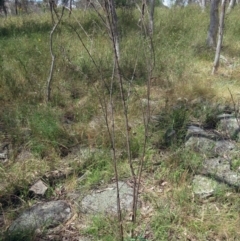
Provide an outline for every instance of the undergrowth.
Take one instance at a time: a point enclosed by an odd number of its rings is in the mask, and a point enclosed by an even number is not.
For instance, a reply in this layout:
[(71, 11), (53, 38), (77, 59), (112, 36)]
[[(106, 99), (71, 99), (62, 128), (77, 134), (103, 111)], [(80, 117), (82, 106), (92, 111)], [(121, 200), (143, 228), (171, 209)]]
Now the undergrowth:
[[(113, 179), (111, 144), (108, 134), (100, 100), (105, 98), (106, 112), (111, 121), (109, 92), (112, 75), (112, 58), (109, 38), (106, 30), (94, 10), (80, 11), (72, 12), (73, 17), (65, 15), (54, 35), (54, 43), (53, 50), (56, 56), (56, 63), (54, 71), (51, 102), (46, 105), (45, 100), (47, 78), (49, 73), (51, 58), (49, 50), (49, 33), (52, 26), (49, 14), (15, 16), (0, 22), (0, 133), (1, 141), (11, 141), (14, 151), (9, 164), (0, 164), (0, 178), (13, 187), (8, 189), (8, 193), (14, 193), (15, 189), (27, 190), (29, 183), (36, 177), (42, 176), (45, 172), (56, 168), (61, 160), (74, 152), (73, 148), (78, 145), (84, 148), (103, 151), (91, 152), (86, 158), (80, 158), (81, 164), (71, 164), (76, 171), (68, 180), (74, 184), (74, 188), (78, 188), (78, 177), (89, 171), (87, 177), (80, 183), (88, 189), (96, 188), (101, 184), (106, 184)], [(219, 74), (211, 77), (210, 74), (214, 53), (205, 47), (206, 31), (208, 24), (208, 12), (202, 12), (195, 5), (184, 8), (156, 8), (155, 27), (152, 42), (154, 46), (155, 66), (151, 80), (151, 95), (150, 99), (151, 115), (155, 121), (151, 125), (143, 167), (147, 185), (150, 190), (155, 185), (167, 183), (167, 190), (162, 193), (146, 193), (146, 200), (151, 200), (155, 210), (146, 220), (149, 230), (149, 238), (141, 234), (145, 232), (139, 223), (139, 240), (239, 240), (237, 211), (239, 207), (237, 192), (229, 188), (217, 190), (213, 202), (201, 203), (192, 199), (191, 191), (189, 187), (193, 176), (201, 165), (202, 157), (183, 148), (188, 123), (198, 120), (206, 127), (213, 128), (216, 124), (215, 115), (218, 111), (215, 103), (224, 104), (231, 102), (228, 87), (234, 96), (239, 92), (239, 71), (236, 67), (239, 63), (238, 9), (234, 10), (227, 18), (222, 54), (229, 60), (228, 64), (221, 62)], [(138, 25), (139, 13), (136, 9), (129, 8), (124, 10), (118, 9), (120, 31), (121, 71), (124, 81), (124, 92), (128, 96), (127, 103), (129, 118), (130, 153), (135, 161), (141, 158), (145, 134), (142, 122), (142, 116), (146, 106), (146, 81), (148, 77), (147, 60), (152, 54), (144, 47), (151, 44), (148, 38), (142, 34)], [(127, 158), (123, 114), (121, 107), (121, 98), (118, 85), (113, 85), (113, 94), (115, 117), (115, 142), (118, 155), (120, 178), (128, 178), (130, 171), (127, 165)], [(92, 219), (92, 224), (85, 232), (98, 240), (119, 240), (116, 233), (117, 221), (96, 216)], [(24, 150), (31, 152), (34, 156), (21, 162), (15, 159)], [(237, 168), (239, 161), (235, 160), (232, 168)], [(28, 200), (28, 194), (23, 194), (22, 199)], [(228, 191), (231, 195), (226, 197)]]

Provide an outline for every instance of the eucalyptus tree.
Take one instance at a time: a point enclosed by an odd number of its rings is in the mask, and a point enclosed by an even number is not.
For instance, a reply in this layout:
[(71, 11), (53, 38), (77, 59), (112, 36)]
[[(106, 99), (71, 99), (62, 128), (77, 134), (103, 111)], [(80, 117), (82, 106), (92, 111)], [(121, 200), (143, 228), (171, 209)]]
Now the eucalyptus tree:
[(155, 0), (150, 0), (150, 7), (149, 22), (149, 32), (151, 36), (153, 34), (154, 20), (154, 12), (155, 4)]
[(221, 10), (220, 19), (218, 35), (218, 41), (216, 49), (215, 57), (213, 66), (212, 73), (213, 75), (217, 70), (219, 65), (220, 53), (222, 45), (223, 37), (224, 21), (225, 13), (226, 1), (228, 0), (222, 0), (221, 3)]
[(230, 0), (229, 3), (228, 7), (227, 12), (228, 13), (233, 9), (236, 3), (236, 0)]
[(213, 0), (211, 1), (210, 10), (210, 23), (207, 36), (207, 45), (210, 47), (215, 48), (216, 46), (217, 37), (219, 22), (219, 11), (218, 7), (220, 2), (220, 0)]
[(203, 0), (199, 1), (199, 3), (202, 9), (202, 11), (205, 11), (206, 7), (206, 0)]
[(7, 16), (7, 14), (6, 1), (4, 0), (0, 0), (0, 10), (4, 12), (5, 16)]

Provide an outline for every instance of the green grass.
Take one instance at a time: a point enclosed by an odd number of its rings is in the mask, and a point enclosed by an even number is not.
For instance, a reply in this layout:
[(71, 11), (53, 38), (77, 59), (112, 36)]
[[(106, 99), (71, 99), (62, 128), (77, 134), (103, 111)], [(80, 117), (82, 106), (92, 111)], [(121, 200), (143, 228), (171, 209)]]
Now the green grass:
[[(43, 176), (46, 172), (62, 166), (62, 148), (70, 150), (76, 145), (96, 151), (71, 163), (64, 159), (64, 164), (74, 167), (75, 173), (62, 182), (53, 184), (47, 198), (51, 199), (56, 185), (65, 185), (67, 192), (80, 188), (77, 179), (85, 173), (89, 173), (81, 183), (81, 189), (98, 188), (100, 184), (109, 182), (114, 178), (111, 151), (112, 144), (110, 140), (100, 101), (104, 99), (110, 130), (112, 122), (109, 90), (112, 78), (113, 58), (110, 39), (104, 25), (93, 10), (87, 11), (73, 11), (74, 18), (66, 15), (54, 34), (53, 50), (56, 57), (53, 79), (51, 103), (45, 104), (46, 84), (50, 69), (51, 57), (49, 50), (49, 36), (52, 24), (50, 14), (26, 15), (8, 18), (0, 22), (0, 123), (5, 129), (0, 129), (1, 141), (8, 137), (13, 144), (15, 152), (9, 164), (0, 166), (0, 176), (3, 185), (8, 186), (3, 193), (17, 193), (25, 202), (29, 202), (28, 187), (35, 179)], [(197, 154), (183, 148), (187, 124), (192, 120), (198, 120), (206, 125), (214, 126), (216, 121), (213, 117), (218, 113), (217, 104), (232, 103), (228, 87), (237, 101), (240, 88), (239, 81), (240, 74), (237, 67), (231, 69), (225, 64), (221, 62), (217, 75), (210, 76), (214, 52), (205, 47), (206, 32), (209, 20), (208, 12), (203, 13), (196, 5), (183, 8), (155, 8), (155, 25), (153, 37), (155, 63), (151, 79), (151, 115), (159, 115), (159, 121), (150, 125), (143, 169), (143, 181), (146, 188), (144, 195), (153, 207), (152, 213), (145, 217), (138, 214), (139, 221), (136, 226), (138, 240), (233, 240), (239, 240), (237, 209), (239, 209), (238, 194), (234, 189), (222, 187), (214, 193), (212, 201), (204, 203), (193, 199), (191, 191), (191, 179), (201, 165), (202, 157)], [(150, 41), (137, 24), (140, 16), (136, 9), (118, 9), (121, 53), (120, 66), (123, 78), (131, 130), (129, 131), (130, 149), (136, 170), (142, 155), (146, 135), (143, 123), (143, 114), (147, 111), (142, 107), (143, 99), (147, 98), (146, 85), (149, 73), (148, 68), (153, 59), (153, 52), (149, 49)], [(126, 141), (126, 131), (118, 82), (113, 83), (113, 94), (115, 117), (115, 144), (118, 155), (117, 161), (120, 178), (129, 178), (130, 169), (127, 162)], [(238, 7), (227, 17), (222, 53), (234, 66), (238, 66), (240, 46), (239, 42)], [(118, 240), (117, 221), (113, 218), (95, 217), (85, 232), (98, 240)], [(35, 156), (22, 162), (14, 160), (21, 150), (30, 151)], [(153, 187), (161, 187), (162, 183), (167, 183), (163, 192), (151, 191)], [(239, 162), (237, 156), (233, 163), (233, 170), (238, 169)], [(168, 138), (168, 133), (175, 130), (174, 138)], [(132, 227), (127, 221), (124, 227), (128, 230)], [(13, 217), (6, 218), (6, 226)], [(147, 230), (150, 238), (143, 238)]]

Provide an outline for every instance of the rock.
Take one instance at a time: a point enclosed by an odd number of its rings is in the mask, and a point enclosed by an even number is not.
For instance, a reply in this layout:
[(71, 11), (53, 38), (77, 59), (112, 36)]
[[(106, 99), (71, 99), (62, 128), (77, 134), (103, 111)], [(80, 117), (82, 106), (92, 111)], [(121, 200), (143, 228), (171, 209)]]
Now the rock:
[(228, 184), (228, 185), (236, 187), (240, 187), (240, 176), (238, 172), (239, 171), (235, 171), (231, 170), (231, 161), (228, 160), (223, 158), (213, 158), (211, 159), (205, 160), (203, 163), (203, 169), (202, 169), (204, 174), (209, 175), (213, 177), (218, 180)]
[(185, 147), (187, 147), (195, 151), (203, 154), (208, 157), (213, 157), (229, 155), (230, 153), (234, 151), (235, 147), (235, 145), (233, 141), (227, 140), (223, 140), (223, 137), (220, 136), (213, 133), (204, 131), (202, 128), (195, 126), (190, 126), (188, 129), (186, 137)]
[(201, 198), (206, 198), (210, 196), (214, 193), (215, 189), (216, 189), (217, 183), (215, 180), (213, 180), (210, 178), (200, 175), (195, 175), (197, 176), (194, 176), (192, 184), (193, 189), (193, 193)]
[(37, 195), (41, 195), (43, 196), (48, 188), (46, 184), (41, 180), (38, 180), (35, 184), (30, 187), (29, 191), (31, 191), (35, 194)]
[(240, 138), (239, 134), (240, 130), (240, 120), (234, 117), (233, 115), (229, 114), (221, 114), (223, 115), (218, 115), (217, 118), (219, 119), (218, 130), (224, 134), (225, 135), (235, 140), (239, 140)]
[(23, 212), (10, 226), (8, 231), (11, 235), (13, 232), (15, 236), (17, 232), (18, 233), (19, 233), (31, 230), (33, 231), (37, 229), (40, 229), (50, 227), (54, 227), (68, 220), (71, 216), (71, 209), (69, 205), (65, 201), (59, 200), (57, 201), (52, 201), (45, 203), (40, 203), (35, 205), (29, 209)]
[(19, 154), (16, 159), (16, 161), (22, 161), (29, 160), (34, 158), (34, 155), (30, 152), (27, 150), (22, 150)]
[(229, 140), (220, 140), (215, 143), (214, 152), (219, 156), (226, 156), (233, 155), (235, 152), (236, 147), (234, 142)]
[[(106, 188), (102, 190), (94, 191), (93, 193), (86, 196), (82, 199), (81, 203), (82, 211), (85, 213), (117, 213), (117, 205), (116, 188), (116, 184), (111, 184), (113, 185), (110, 185)], [(132, 208), (133, 196), (133, 189), (126, 184), (126, 183), (119, 181), (120, 194), (121, 208), (124, 210), (129, 210)]]
[(9, 143), (2, 143), (0, 146), (0, 161), (5, 162), (8, 160), (9, 148)]
[(142, 101), (141, 102), (143, 107), (147, 107), (149, 103), (150, 108), (151, 107), (157, 107), (157, 102), (155, 101), (149, 100), (145, 98), (144, 98), (140, 100)]
[(198, 126), (192, 125), (191, 124), (188, 128), (186, 136), (188, 137), (188, 136), (192, 135), (196, 134), (194, 135), (202, 134), (207, 135), (207, 134), (203, 129)]

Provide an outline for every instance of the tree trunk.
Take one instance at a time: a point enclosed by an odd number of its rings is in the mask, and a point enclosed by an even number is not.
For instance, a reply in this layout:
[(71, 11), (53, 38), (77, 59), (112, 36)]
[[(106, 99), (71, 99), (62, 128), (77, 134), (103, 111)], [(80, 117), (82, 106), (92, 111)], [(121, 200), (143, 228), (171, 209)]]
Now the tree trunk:
[(153, 35), (154, 21), (154, 14), (155, 0), (150, 0), (150, 8), (149, 23), (149, 35), (151, 36)]
[(18, 15), (18, 7), (19, 3), (18, 0), (15, 0), (15, 14)]
[(219, 21), (219, 13), (218, 8), (220, 0), (212, 0), (210, 10), (210, 22), (207, 39), (207, 45), (210, 47), (215, 48), (216, 46), (216, 42), (218, 29)]
[(233, 9), (236, 3), (236, 0), (230, 0), (228, 7), (227, 12), (228, 13)]
[(6, 1), (4, 0), (0, 0), (0, 9), (2, 9), (5, 15), (6, 17), (7, 15)]
[(219, 66), (220, 53), (222, 44), (223, 37), (224, 23), (225, 12), (226, 2), (228, 0), (222, 0), (221, 9), (220, 21), (219, 28), (218, 41), (216, 51), (213, 67), (212, 74), (216, 74), (215, 73), (217, 70)]
[(206, 7), (206, 0), (202, 0), (201, 2), (201, 6), (203, 13), (205, 11)]

